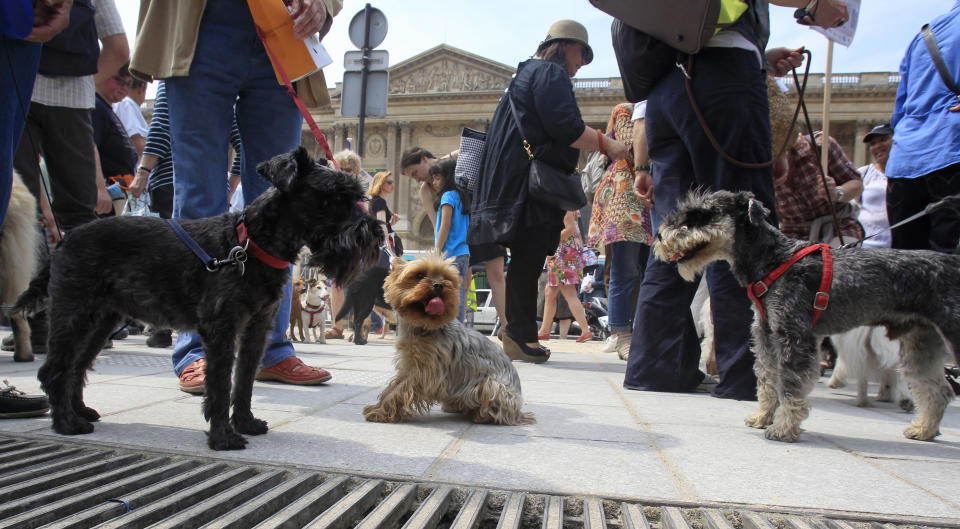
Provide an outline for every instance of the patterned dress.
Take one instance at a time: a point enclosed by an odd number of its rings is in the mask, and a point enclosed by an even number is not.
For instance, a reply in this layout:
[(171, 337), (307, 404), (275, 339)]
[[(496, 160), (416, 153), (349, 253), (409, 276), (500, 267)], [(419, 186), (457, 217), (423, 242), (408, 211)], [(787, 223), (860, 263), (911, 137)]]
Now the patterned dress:
[(563, 285), (578, 285), (582, 282), (583, 263), (581, 257), (583, 246), (578, 227), (573, 234), (561, 241), (555, 254), (547, 257), (546, 261), (547, 279), (547, 285), (555, 287)]
[[(596, 190), (587, 241), (587, 246), (600, 249), (612, 243), (623, 241), (652, 244), (652, 226), (650, 212), (634, 191), (633, 157), (629, 157), (615, 162), (609, 166)], [(633, 104), (621, 103), (614, 108), (607, 126), (607, 135), (612, 134), (615, 139), (629, 144), (632, 140), (633, 123), (632, 118)]]

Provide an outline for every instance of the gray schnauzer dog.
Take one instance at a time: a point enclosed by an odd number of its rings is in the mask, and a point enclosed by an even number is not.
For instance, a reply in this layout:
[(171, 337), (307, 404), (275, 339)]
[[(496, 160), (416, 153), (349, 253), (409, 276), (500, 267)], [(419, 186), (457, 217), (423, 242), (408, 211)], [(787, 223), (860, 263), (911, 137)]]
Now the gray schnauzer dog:
[(862, 325), (885, 325), (890, 339), (901, 339), (900, 363), (918, 408), (916, 418), (903, 432), (908, 439), (931, 440), (938, 435), (942, 416), (953, 395), (943, 376), (944, 346), (960, 359), (960, 256), (924, 251), (855, 248), (832, 249), (833, 279), (826, 297), (823, 293), (825, 255), (814, 253), (799, 259), (771, 284), (763, 279), (810, 243), (786, 237), (764, 219), (769, 211), (748, 192), (734, 193), (721, 191), (707, 194), (692, 193), (661, 223), (654, 249), (659, 259), (676, 262), (681, 276), (691, 282), (712, 261), (724, 260), (730, 263), (735, 277), (757, 297), (754, 308), (753, 338), (758, 389), (759, 410), (745, 418), (748, 426), (765, 429), (767, 439), (791, 442), (799, 439), (801, 422), (808, 416), (810, 405), (807, 398), (819, 375), (818, 345), (824, 336), (840, 333)]
[[(207, 356), (204, 416), (210, 423), (208, 445), (214, 450), (243, 449), (247, 441), (241, 434), (256, 435), (267, 433), (267, 422), (254, 417), (251, 410), (252, 385), (286, 284), (290, 279), (289, 261), (296, 260), (302, 245), (312, 250), (309, 265), (318, 267), (327, 275), (345, 283), (361, 268), (360, 262), (376, 262), (383, 228), (362, 209), (363, 191), (356, 179), (311, 159), (303, 148), (259, 164), (257, 171), (274, 185), (242, 211), (204, 219), (177, 221), (201, 249), (216, 258), (235, 257), (213, 265), (202, 262), (163, 219), (151, 217), (116, 217), (98, 220), (70, 231), (54, 250), (48, 265), (40, 270), (13, 310), (36, 312), (47, 298), (50, 326), (47, 358), (37, 375), (52, 405), (53, 430), (66, 435), (90, 433), (100, 414), (83, 403), (85, 376), (111, 332), (129, 317), (157, 327), (196, 331), (200, 336)], [(234, 351), (238, 346), (237, 356), (230, 418), (231, 376), (234, 370)], [(244, 225), (249, 244), (241, 251)]]

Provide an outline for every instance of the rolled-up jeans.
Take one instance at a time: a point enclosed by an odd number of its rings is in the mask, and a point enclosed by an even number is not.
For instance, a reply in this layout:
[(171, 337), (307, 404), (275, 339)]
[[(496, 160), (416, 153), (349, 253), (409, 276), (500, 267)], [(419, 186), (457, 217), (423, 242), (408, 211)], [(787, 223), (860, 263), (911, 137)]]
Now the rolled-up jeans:
[(630, 332), (632, 328), (631, 321), (635, 307), (632, 302), (637, 280), (644, 272), (649, 254), (649, 246), (642, 243), (630, 241), (618, 241), (610, 245), (611, 261), (608, 298), (609, 306), (609, 324), (611, 333), (619, 333)]
[[(194, 219), (218, 215), (229, 210), (226, 188), (230, 131), (236, 105), (237, 122), (242, 139), (241, 178), (245, 204), (249, 204), (271, 185), (256, 172), (257, 164), (300, 145), (302, 118), (294, 102), (277, 80), (268, 57), (258, 36), (247, 4), (244, 0), (207, 0), (189, 76), (165, 79), (170, 110), (171, 132), (174, 168), (174, 218)], [(288, 326), (292, 286), (288, 281), (262, 361), (263, 367), (269, 367), (295, 354), (293, 346), (284, 336)], [(184, 368), (204, 355), (199, 336), (193, 333), (180, 333), (173, 354), (174, 369), (178, 375)]]

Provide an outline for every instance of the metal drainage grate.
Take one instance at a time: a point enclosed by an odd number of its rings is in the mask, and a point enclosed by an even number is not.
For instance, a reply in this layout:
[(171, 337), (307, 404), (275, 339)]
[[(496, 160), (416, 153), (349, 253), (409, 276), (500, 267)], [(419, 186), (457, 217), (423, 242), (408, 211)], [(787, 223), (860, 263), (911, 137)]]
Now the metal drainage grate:
[(911, 521), (773, 513), (715, 507), (647, 505), (621, 500), (490, 490), (432, 483), (416, 483), (293, 470), (279, 466), (254, 466), (201, 458), (147, 454), (129, 450), (102, 448), (0, 436), (0, 528), (142, 528), (244, 528), (303, 527), (333, 529), (730, 529), (895, 529), (938, 526)]

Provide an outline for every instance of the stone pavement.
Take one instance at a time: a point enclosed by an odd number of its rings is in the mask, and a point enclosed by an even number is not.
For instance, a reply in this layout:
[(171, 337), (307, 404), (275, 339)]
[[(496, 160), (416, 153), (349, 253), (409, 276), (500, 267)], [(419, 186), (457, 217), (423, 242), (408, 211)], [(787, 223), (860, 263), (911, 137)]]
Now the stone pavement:
[[(857, 515), (921, 518), (934, 525), (957, 526), (960, 515), (960, 405), (956, 400), (948, 409), (940, 437), (932, 443), (907, 440), (900, 434), (912, 416), (889, 403), (876, 403), (867, 408), (854, 407), (854, 387), (832, 390), (821, 381), (812, 395), (813, 408), (800, 443), (782, 444), (765, 440), (762, 432), (744, 427), (743, 420), (756, 403), (720, 400), (705, 394), (677, 394), (627, 391), (621, 387), (625, 364), (613, 354), (600, 353), (602, 342), (550, 341), (553, 357), (544, 365), (515, 363), (522, 380), (527, 410), (536, 413), (537, 424), (517, 427), (477, 425), (435, 409), (430, 415), (399, 424), (367, 423), (360, 408), (375, 401), (379, 391), (392, 374), (393, 336), (382, 339), (374, 335), (367, 346), (355, 346), (340, 339), (326, 344), (296, 344), (302, 359), (330, 370), (334, 379), (319, 388), (256, 382), (253, 405), (256, 413), (271, 425), (268, 435), (251, 438), (247, 450), (215, 453), (206, 447), (200, 398), (180, 392), (170, 364), (170, 349), (147, 349), (142, 336), (132, 336), (102, 353), (89, 377), (85, 401), (103, 415), (94, 432), (68, 441), (157, 450), (171, 453), (408, 480), (430, 481), (537, 492), (623, 498), (641, 501), (724, 505), (804, 511), (841, 511)], [(11, 352), (0, 354), (0, 377), (28, 393), (40, 391), (35, 372), (41, 363), (12, 363)], [(0, 434), (47, 440), (66, 440), (51, 431), (49, 417), (0, 421)]]

